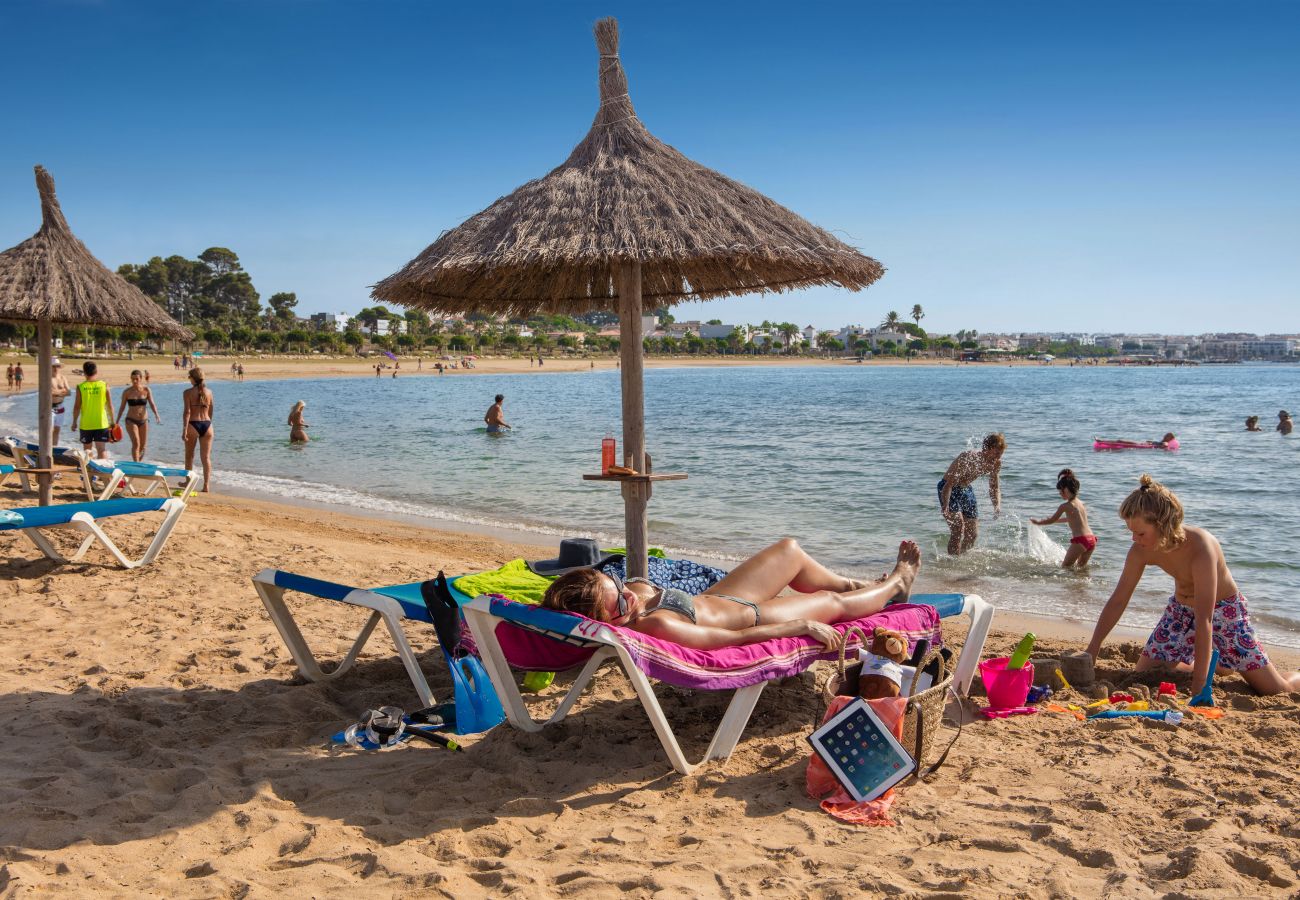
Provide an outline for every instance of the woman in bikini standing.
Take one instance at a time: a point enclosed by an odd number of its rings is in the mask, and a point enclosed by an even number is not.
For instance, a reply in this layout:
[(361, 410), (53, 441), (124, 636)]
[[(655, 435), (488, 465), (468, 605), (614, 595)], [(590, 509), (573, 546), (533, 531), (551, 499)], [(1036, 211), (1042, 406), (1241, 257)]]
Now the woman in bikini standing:
[(211, 472), (211, 450), (214, 434), (212, 427), (212, 416), (214, 405), (212, 391), (205, 386), (202, 368), (195, 367), (188, 372), (192, 387), (184, 392), (183, 438), (185, 450), (185, 469), (192, 469), (195, 447), (199, 447), (204, 473), (203, 492), (208, 492)]
[(115, 420), (115, 424), (123, 423), (132, 445), (132, 461), (142, 461), (147, 450), (148, 428), (147, 417), (149, 409), (153, 411), (157, 424), (161, 425), (161, 418), (150, 388), (144, 384), (144, 373), (140, 370), (133, 370), (130, 376), (132, 385), (124, 391)]

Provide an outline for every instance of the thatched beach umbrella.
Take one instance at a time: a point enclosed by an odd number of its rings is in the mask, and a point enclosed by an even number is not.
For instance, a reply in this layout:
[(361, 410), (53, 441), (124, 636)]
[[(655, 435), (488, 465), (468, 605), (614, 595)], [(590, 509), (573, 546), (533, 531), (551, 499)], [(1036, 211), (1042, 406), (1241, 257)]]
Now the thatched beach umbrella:
[[(42, 226), (35, 236), (0, 254), (0, 320), (35, 323), (37, 328), (39, 383), (39, 467), (49, 469), (52, 463), (52, 389), (51, 362), (54, 325), (94, 325), (136, 328), (189, 341), (193, 334), (174, 321), (154, 301), (99, 262), (72, 233), (59, 206), (52, 177), (42, 166), (35, 166), (35, 175), (42, 208)], [(48, 505), (50, 498), (50, 478), (40, 475), (40, 505)]]
[[(611, 17), (595, 24), (599, 60), (600, 107), (590, 131), (562, 165), (504, 197), (434, 242), (400, 271), (378, 283), (371, 294), (378, 300), (445, 313), (484, 312), (522, 318), (536, 313), (577, 314), (603, 308), (619, 312), (620, 322), (624, 462), (641, 474), (645, 469), (641, 315), (656, 308), (694, 300), (830, 284), (859, 291), (884, 274), (881, 264), (752, 189), (696, 163), (651, 135), (634, 111), (618, 52), (618, 26)], [(629, 574), (646, 574), (646, 508), (651, 481), (643, 477), (623, 481)]]

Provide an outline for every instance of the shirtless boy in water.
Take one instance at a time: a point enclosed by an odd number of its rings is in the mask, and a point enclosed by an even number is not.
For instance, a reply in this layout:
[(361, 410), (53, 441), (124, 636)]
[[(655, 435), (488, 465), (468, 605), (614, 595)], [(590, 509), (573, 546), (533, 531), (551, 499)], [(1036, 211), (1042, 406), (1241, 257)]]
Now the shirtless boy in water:
[(1000, 433), (993, 433), (986, 436), (980, 451), (964, 451), (955, 458), (937, 485), (940, 507), (950, 529), (949, 555), (959, 555), (969, 550), (975, 543), (978, 536), (978, 508), (972, 484), (979, 477), (988, 475), (989, 495), (996, 514), (1000, 512), (1000, 487), (999, 480), (1001, 461), (1006, 445), (1004, 436)]

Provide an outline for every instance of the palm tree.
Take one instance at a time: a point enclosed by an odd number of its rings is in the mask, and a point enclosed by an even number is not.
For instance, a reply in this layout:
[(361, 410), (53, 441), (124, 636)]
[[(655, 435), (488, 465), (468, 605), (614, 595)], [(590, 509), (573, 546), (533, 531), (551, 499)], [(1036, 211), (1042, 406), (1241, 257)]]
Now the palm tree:
[(788, 351), (792, 351), (794, 347), (794, 341), (796, 336), (801, 334), (800, 330), (795, 324), (786, 322), (780, 325), (778, 330), (784, 339)]
[(881, 329), (885, 331), (897, 331), (901, 318), (896, 311), (890, 311), (881, 324)]
[(915, 304), (912, 308), (910, 316), (916, 323), (918, 327), (921, 319), (925, 317), (925, 314), (921, 305), (919, 304)]

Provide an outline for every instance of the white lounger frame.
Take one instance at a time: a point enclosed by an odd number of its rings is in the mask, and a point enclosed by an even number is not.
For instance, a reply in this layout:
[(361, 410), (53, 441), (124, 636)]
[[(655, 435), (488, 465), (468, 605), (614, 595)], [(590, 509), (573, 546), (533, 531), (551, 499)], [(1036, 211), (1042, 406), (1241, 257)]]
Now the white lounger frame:
[[(711, 759), (729, 759), (743, 732), (766, 683), (762, 682), (736, 690), (703, 757), (695, 764), (687, 760), (665, 716), (648, 678), (635, 664), (615, 632), (602, 626), (580, 636), (566, 635), (563, 639), (600, 647), (582, 669), (554, 712), (545, 720), (534, 719), (528, 709), (495, 634), (496, 625), (505, 620), (490, 612), (491, 598), (481, 595), (462, 608), (485, 668), (493, 682), (511, 724), (525, 731), (536, 732), (565, 718), (600, 666), (607, 660), (616, 660), (631, 683), (674, 769), (686, 776)], [(954, 673), (954, 684), (961, 695), (967, 694), (992, 622), (994, 608), (977, 595), (965, 595), (960, 614), (970, 617), (971, 624)]]
[[(96, 520), (89, 512), (81, 511), (74, 514), (67, 522), (20, 529), (48, 558), (57, 562), (75, 562), (80, 560), (97, 540), (116, 560), (123, 568), (131, 569), (147, 565), (152, 562), (162, 550), (185, 507), (184, 502), (175, 498), (164, 501), (161, 510), (164, 514), (164, 519), (145, 552), (137, 561), (129, 559), (100, 527)], [(74, 554), (64, 557), (40, 531), (45, 528), (69, 528), (83, 532), (87, 535)]]
[(479, 596), (462, 609), (474, 638), (483, 664), (497, 690), (511, 724), (525, 731), (538, 731), (565, 718), (600, 666), (607, 660), (615, 659), (633, 686), (674, 769), (684, 775), (690, 774), (710, 759), (729, 759), (767, 682), (736, 689), (708, 748), (698, 763), (688, 762), (664, 714), (648, 678), (635, 664), (615, 633), (604, 626), (582, 636), (583, 642), (600, 647), (583, 667), (556, 710), (545, 720), (534, 719), (523, 700), (510, 667), (495, 637), (495, 625), (503, 620), (490, 612), (490, 598)]
[(268, 568), (255, 575), (252, 580), (261, 600), (302, 675), (312, 682), (327, 682), (342, 676), (350, 670), (380, 621), (384, 622), (409, 677), (424, 707), (434, 706), (436, 700), (414, 652), (404, 633), (402, 622), (406, 617), (398, 600), (364, 589), (353, 589), (341, 596), (331, 596), (326, 598), (370, 610), (370, 615), (344, 658), (331, 669), (326, 670), (317, 660), (284, 600), (285, 590), (299, 591), (309, 596), (318, 596), (293, 584), (277, 585), (277, 575), (295, 577), (280, 570)]

